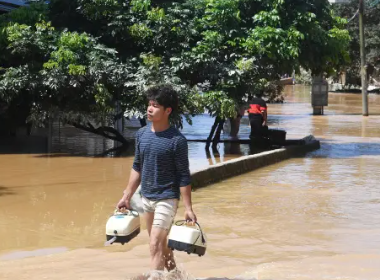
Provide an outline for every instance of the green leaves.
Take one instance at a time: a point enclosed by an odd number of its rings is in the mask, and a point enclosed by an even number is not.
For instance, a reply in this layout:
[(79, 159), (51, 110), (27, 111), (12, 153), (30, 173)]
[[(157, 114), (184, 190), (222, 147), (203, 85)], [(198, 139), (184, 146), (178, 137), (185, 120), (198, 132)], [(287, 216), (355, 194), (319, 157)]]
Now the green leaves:
[(106, 18), (110, 18), (116, 14), (123, 6), (118, 0), (78, 0), (79, 6), (80, 4), (79, 9), (90, 18), (94, 20), (101, 20)]
[(150, 0), (132, 0), (131, 2), (130, 0), (131, 10), (133, 12), (147, 12), (149, 10), (151, 2)]
[[(337, 30), (333, 30), (330, 35), (332, 41), (336, 40), (341, 43), (341, 37), (345, 38), (349, 35), (351, 40), (345, 48), (345, 60), (346, 64), (344, 68), (342, 68), (346, 73), (346, 80), (347, 86), (356, 86), (361, 85), (360, 70), (360, 51), (359, 28), (359, 23), (358, 16), (352, 19), (352, 16), (356, 14), (359, 2), (352, 0), (344, 5), (334, 5), (334, 9), (333, 14), (335, 26), (340, 30), (343, 25), (348, 33), (346, 34)], [(370, 3), (365, 9), (365, 41), (366, 56), (369, 67), (368, 68), (368, 72), (371, 77), (373, 75), (374, 67), (380, 67), (380, 38), (379, 33), (380, 19), (379, 15), (380, 11), (380, 5), (371, 6)], [(374, 1), (365, 1), (368, 2), (376, 2)]]
[(254, 15), (253, 19), (259, 24), (263, 26), (268, 26), (266, 25), (273, 26), (280, 26), (281, 24), (281, 19), (280, 17), (277, 9), (273, 9), (275, 10), (267, 11), (262, 11), (255, 15)]
[[(94, 96), (96, 103), (105, 108), (111, 104), (113, 99), (112, 96), (112, 95), (104, 84), (96, 84), (95, 87), (95, 96)], [(109, 108), (112, 109), (112, 107)]]
[(137, 23), (129, 27), (130, 34), (137, 39), (146, 39), (150, 37), (152, 37), (153, 33), (151, 29), (145, 24), (141, 23)]
[(210, 28), (218, 28), (223, 27), (227, 24), (231, 24), (231, 27), (236, 24), (240, 21), (240, 11), (238, 5), (240, 1), (238, 0), (205, 0), (205, 4), (206, 8), (202, 20), (203, 23)]
[(13, 98), (20, 94), (23, 89), (32, 89), (35, 81), (35, 77), (29, 74), (29, 70), (27, 66), (24, 66), (16, 68), (10, 67), (2, 76), (0, 83), (0, 98), (7, 102), (11, 102)]
[(39, 59), (39, 64), (35, 63), (33, 56), (24, 56), (19, 66), (7, 68), (0, 79), (0, 88), (3, 94), (2, 99), (10, 101), (21, 93), (29, 95), (34, 102), (31, 107), (37, 106), (39, 110), (33, 110), (33, 119), (37, 121), (39, 113), (42, 119), (54, 108), (61, 110), (91, 115), (98, 112), (98, 119), (107, 118), (113, 111), (116, 100), (122, 100), (125, 92), (123, 84), (130, 79), (129, 72), (131, 67), (120, 62), (115, 56), (116, 52), (99, 44), (96, 39), (85, 33), (71, 32), (66, 30), (60, 31), (54, 30), (49, 23), (41, 22), (34, 27), (15, 24), (7, 28), (10, 43), (9, 47), (16, 55), (27, 54), (27, 50), (37, 50), (44, 53)]
[(210, 91), (202, 95), (203, 106), (209, 110), (211, 116), (215, 117), (217, 116), (223, 119), (226, 119), (232, 117), (236, 117), (236, 105), (235, 101), (228, 96), (225, 92), (221, 91)]
[[(347, 59), (348, 34), (344, 29), (344, 21), (333, 14), (327, 1), (243, 0), (189, 0), (174, 2), (170, 1), (130, 0), (52, 0), (48, 11), (40, 14), (46, 21), (39, 21), (35, 24), (12, 23), (0, 37), (7, 47), (5, 54), (0, 54), (7, 58), (0, 82), (7, 100), (20, 93), (31, 96), (42, 116), (54, 107), (70, 112), (69, 116), (93, 116), (98, 112), (102, 118), (111, 113), (116, 103), (125, 111), (127, 116), (144, 116), (146, 104), (144, 93), (149, 86), (161, 83), (168, 83), (179, 89), (182, 112), (190, 122), (191, 115), (208, 110), (211, 115), (225, 118), (235, 116), (237, 105), (259, 91), (265, 90), (268, 98), (276, 100), (280, 88), (274, 86), (282, 74), (289, 74), (300, 66), (315, 72), (332, 72)], [(181, 118), (177, 114), (171, 121), (181, 127)], [(59, 25), (50, 24), (51, 19)], [(25, 70), (24, 76), (19, 75)]]

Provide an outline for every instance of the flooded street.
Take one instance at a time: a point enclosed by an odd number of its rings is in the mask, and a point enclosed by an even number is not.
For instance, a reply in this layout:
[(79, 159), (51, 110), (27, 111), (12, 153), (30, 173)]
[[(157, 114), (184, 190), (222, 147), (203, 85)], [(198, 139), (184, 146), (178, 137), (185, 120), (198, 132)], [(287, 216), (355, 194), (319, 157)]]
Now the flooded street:
[[(361, 94), (329, 94), (329, 103), (324, 116), (311, 116), (310, 88), (302, 86), (286, 87), (284, 104), (269, 104), (269, 127), (286, 129), (288, 139), (296, 139), (312, 134), (321, 141), (321, 149), (308, 154), (306, 158), (293, 158), (198, 190), (193, 193), (194, 210), (209, 242), (206, 255), (202, 258), (177, 251), (176, 258), (179, 266), (189, 274), (189, 278), (231, 278), (263, 280), (310, 280), (329, 279), (352, 280), (380, 280), (380, 184), (380, 95), (369, 95), (369, 118), (361, 117)], [(106, 222), (127, 183), (133, 158), (129, 156), (117, 158), (98, 158), (74, 156), (50, 156), (35, 154), (0, 154), (0, 279), (65, 279), (124, 280), (149, 270), (149, 257), (148, 238), (145, 230), (128, 244), (103, 247)], [(208, 159), (203, 144), (190, 142), (189, 146), (191, 169), (195, 170), (247, 153), (244, 147), (232, 154), (230, 146), (219, 145), (220, 153)], [(186, 126), (183, 133), (189, 137), (207, 137), (209, 126), (203, 131)], [(247, 137), (250, 132), (246, 118), (241, 127), (242, 137)], [(184, 211), (181, 204), (176, 219), (182, 219)]]

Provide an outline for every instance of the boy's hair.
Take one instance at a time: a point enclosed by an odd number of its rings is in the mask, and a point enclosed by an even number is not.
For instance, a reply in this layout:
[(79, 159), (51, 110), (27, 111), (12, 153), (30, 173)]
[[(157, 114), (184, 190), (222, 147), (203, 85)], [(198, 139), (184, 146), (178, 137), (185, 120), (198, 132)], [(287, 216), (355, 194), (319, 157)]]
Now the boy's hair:
[(149, 88), (146, 92), (146, 94), (148, 101), (154, 101), (165, 108), (172, 108), (171, 116), (172, 114), (178, 110), (178, 95), (176, 91), (174, 90), (172, 86), (164, 84), (159, 85)]

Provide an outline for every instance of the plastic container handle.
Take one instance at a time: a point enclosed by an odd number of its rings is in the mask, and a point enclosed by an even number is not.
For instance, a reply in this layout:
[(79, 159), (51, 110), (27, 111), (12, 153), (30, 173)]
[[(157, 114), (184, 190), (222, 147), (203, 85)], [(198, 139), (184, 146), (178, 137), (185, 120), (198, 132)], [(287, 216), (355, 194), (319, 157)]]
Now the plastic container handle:
[[(206, 240), (205, 240), (203, 232), (198, 222), (195, 222), (195, 223), (197, 227), (200, 231), (201, 233), (202, 243), (205, 244), (206, 242)], [(187, 223), (187, 221), (185, 220), (178, 220), (180, 221), (176, 221), (175, 224), (175, 225), (180, 226), (181, 226)], [(180, 223), (182, 224), (177, 224)]]
[(126, 209), (125, 212), (120, 212), (118, 208), (117, 207), (114, 211), (114, 215), (125, 215), (132, 214), (134, 216), (138, 217), (139, 215), (140, 214), (136, 211), (132, 209)]

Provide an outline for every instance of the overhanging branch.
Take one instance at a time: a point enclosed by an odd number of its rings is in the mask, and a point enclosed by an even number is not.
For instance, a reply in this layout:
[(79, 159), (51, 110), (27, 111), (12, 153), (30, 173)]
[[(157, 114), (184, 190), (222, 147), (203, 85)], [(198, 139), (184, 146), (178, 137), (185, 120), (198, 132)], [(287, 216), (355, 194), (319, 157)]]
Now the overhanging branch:
[(83, 130), (112, 140), (120, 142), (125, 146), (127, 146), (128, 142), (120, 132), (114, 128), (109, 126), (103, 126), (96, 128), (91, 124), (89, 122), (87, 126), (79, 123), (69, 121), (67, 123), (75, 127), (75, 128)]

